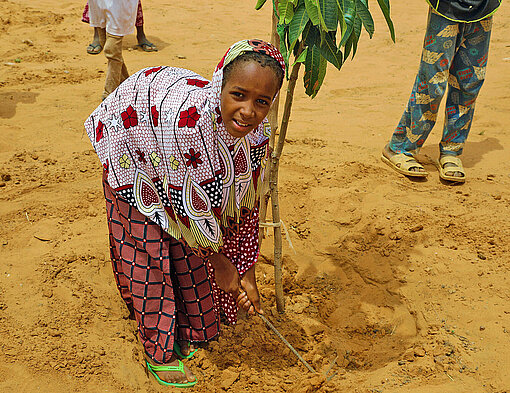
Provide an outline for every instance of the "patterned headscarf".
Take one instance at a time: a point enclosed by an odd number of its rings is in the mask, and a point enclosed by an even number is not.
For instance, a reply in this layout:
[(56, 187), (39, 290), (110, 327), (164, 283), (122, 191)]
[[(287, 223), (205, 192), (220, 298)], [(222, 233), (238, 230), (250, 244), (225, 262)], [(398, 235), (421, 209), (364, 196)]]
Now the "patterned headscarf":
[(215, 70), (211, 83), (196, 73), (185, 69), (169, 67), (146, 68), (129, 77), (85, 120), (85, 128), (104, 168), (107, 182), (118, 194), (143, 214), (158, 224), (173, 237), (186, 243), (200, 256), (222, 251), (223, 235), (229, 231), (237, 231), (243, 218), (251, 217), (258, 203), (260, 183), (267, 158), (267, 144), (271, 129), (266, 119), (244, 138), (233, 138), (226, 130), (221, 118), (220, 98), (224, 67), (245, 52), (253, 51), (267, 54), (277, 60), (284, 70), (284, 61), (279, 51), (270, 44), (260, 40), (242, 40), (231, 46)]

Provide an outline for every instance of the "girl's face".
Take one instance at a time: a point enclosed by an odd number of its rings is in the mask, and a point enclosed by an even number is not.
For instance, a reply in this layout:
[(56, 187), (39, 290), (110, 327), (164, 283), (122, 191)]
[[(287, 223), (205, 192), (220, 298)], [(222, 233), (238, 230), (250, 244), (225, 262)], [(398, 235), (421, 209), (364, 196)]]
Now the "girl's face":
[(252, 131), (260, 124), (267, 114), (278, 89), (277, 77), (272, 69), (268, 67), (262, 67), (258, 63), (249, 61), (237, 64), (230, 74), (223, 88), (220, 96), (221, 104), (221, 115), (227, 131), (232, 136), (238, 138), (242, 138)]

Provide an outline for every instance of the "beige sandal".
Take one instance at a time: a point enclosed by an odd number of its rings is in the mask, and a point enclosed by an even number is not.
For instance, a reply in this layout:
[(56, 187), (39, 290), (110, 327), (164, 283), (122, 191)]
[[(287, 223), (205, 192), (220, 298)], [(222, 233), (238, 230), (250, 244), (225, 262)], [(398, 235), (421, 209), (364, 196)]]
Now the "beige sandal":
[[(438, 165), (439, 175), (441, 179), (453, 182), (461, 182), (461, 183), (465, 182), (466, 175), (461, 161), (458, 157), (450, 155), (442, 155), (439, 159)], [(462, 177), (451, 175), (447, 175), (446, 172), (458, 172), (462, 174)], [(445, 168), (445, 164), (448, 163), (455, 165), (451, 166)]]
[(397, 172), (407, 176), (414, 177), (420, 177), (420, 178), (428, 176), (428, 172), (424, 171), (419, 171), (411, 170), (412, 168), (425, 169), (416, 159), (411, 156), (406, 155), (402, 153), (396, 153), (389, 158), (382, 154), (381, 156), (381, 160)]

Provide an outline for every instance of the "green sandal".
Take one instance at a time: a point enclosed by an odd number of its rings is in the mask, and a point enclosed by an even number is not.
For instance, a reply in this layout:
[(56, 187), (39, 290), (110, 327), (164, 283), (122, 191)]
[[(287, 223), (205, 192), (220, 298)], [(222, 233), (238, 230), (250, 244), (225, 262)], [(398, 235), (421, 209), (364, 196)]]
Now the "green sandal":
[(192, 358), (194, 354), (198, 351), (198, 348), (192, 351), (187, 355), (186, 356), (182, 354), (180, 347), (181, 346), (177, 343), (179, 342), (174, 341), (173, 351), (174, 351), (176, 355), (182, 359), (188, 359)]
[(160, 379), (156, 372), (163, 371), (178, 371), (185, 375), (183, 363), (178, 359), (178, 366), (162, 365), (154, 365), (150, 363), (146, 360), (147, 369), (156, 379), (158, 383), (164, 386), (169, 386), (182, 388), (191, 387), (197, 383), (197, 379), (192, 382), (183, 382), (179, 383), (173, 382), (167, 382)]

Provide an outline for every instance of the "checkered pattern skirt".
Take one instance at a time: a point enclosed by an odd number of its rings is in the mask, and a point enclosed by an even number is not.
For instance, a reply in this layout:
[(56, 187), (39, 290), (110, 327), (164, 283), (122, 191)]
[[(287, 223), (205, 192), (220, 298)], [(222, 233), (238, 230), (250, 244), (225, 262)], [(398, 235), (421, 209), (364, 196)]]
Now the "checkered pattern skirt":
[(108, 221), (111, 259), (117, 285), (122, 297), (129, 308), (133, 310), (137, 322), (140, 339), (148, 356), (158, 363), (164, 363), (169, 361), (173, 351), (174, 340), (185, 340), (195, 342), (209, 341), (219, 334), (219, 318), (214, 306), (211, 283), (206, 261), (198, 257), (186, 246), (176, 240), (122, 199), (118, 197), (113, 189), (103, 180)]

